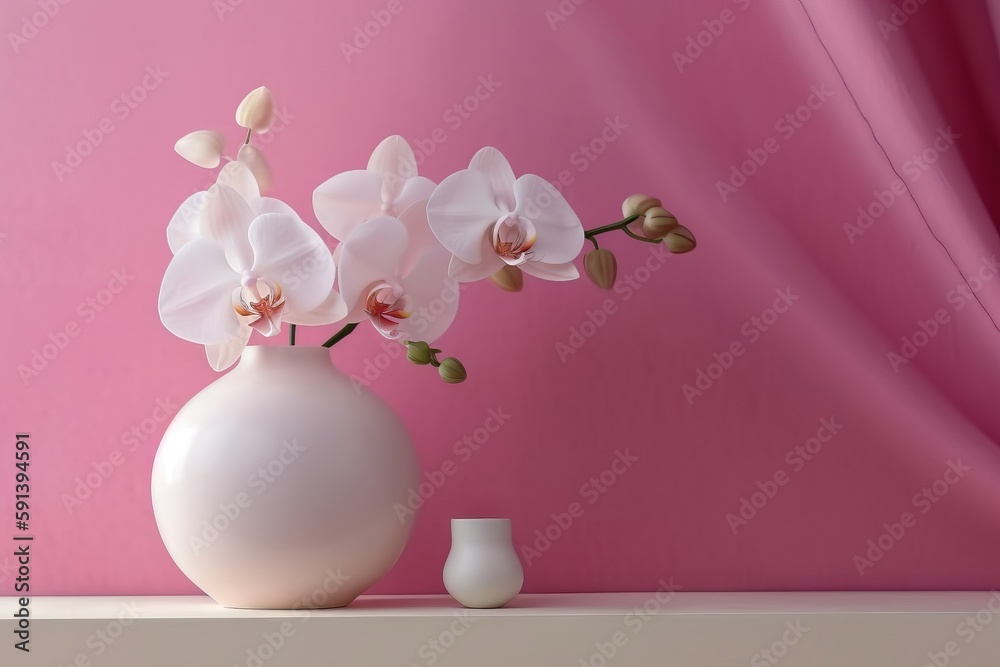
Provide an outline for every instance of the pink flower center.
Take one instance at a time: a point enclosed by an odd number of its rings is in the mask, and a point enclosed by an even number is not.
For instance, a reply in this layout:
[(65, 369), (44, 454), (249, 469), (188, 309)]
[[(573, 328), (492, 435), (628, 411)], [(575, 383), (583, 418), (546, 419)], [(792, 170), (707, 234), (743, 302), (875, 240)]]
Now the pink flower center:
[(530, 250), (537, 238), (535, 227), (531, 222), (515, 213), (509, 213), (500, 218), (494, 225), (492, 232), (492, 246), (496, 254), (508, 265), (517, 266), (529, 260), (531, 254)]
[(365, 312), (384, 337), (395, 338), (399, 336), (399, 326), (402, 321), (410, 317), (412, 313), (409, 309), (409, 299), (398, 289), (383, 283), (371, 291), (366, 299)]
[(237, 289), (237, 293), (234, 298), (234, 308), (237, 314), (244, 318), (249, 318), (246, 323), (265, 336), (272, 336), (280, 332), (281, 319), (285, 306), (280, 285), (271, 281), (253, 276), (248, 272), (243, 276), (242, 287)]

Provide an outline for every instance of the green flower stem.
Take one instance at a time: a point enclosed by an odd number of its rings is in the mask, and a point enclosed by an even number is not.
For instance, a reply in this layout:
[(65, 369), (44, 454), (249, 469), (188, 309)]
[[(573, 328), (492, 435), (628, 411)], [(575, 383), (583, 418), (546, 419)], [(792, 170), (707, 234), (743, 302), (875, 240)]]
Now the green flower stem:
[(591, 230), (586, 230), (584, 234), (585, 238), (592, 240), (597, 235), (625, 228), (630, 223), (642, 216), (638, 214), (634, 214), (634, 215), (627, 217), (620, 221), (610, 224), (595, 228)]
[(289, 344), (293, 347), (296, 343), (296, 324), (289, 324)]
[(599, 249), (596, 236), (600, 234), (618, 230), (622, 231), (633, 239), (649, 243), (660, 243), (661, 239), (651, 239), (635, 234), (626, 226), (642, 216), (639, 214), (634, 214), (620, 221), (585, 231), (584, 235), (585, 239), (591, 241), (596, 249)]
[(634, 239), (645, 242), (655, 244), (660, 243), (662, 239), (652, 239), (641, 236), (636, 234), (630, 230), (626, 227), (622, 227), (621, 230), (629, 236)]
[(354, 331), (359, 323), (352, 323), (346, 325), (330, 338), (321, 345), (324, 347), (329, 348), (331, 347)]

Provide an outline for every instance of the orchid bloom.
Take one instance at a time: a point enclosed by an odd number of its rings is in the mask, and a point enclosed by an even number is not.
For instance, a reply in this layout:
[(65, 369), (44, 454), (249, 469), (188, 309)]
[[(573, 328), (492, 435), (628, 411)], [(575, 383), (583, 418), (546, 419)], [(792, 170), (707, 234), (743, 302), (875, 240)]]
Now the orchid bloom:
[(205, 345), (210, 363), (215, 370), (224, 370), (239, 357), (254, 329), (268, 337), (279, 333), (282, 321), (297, 324), (327, 323), (342, 319), (347, 311), (346, 304), (332, 288), (336, 270), (331, 253), (317, 233), (283, 203), (273, 200), (265, 206), (275, 209), (256, 214), (238, 192), (227, 185), (216, 185), (217, 191), (207, 202), (205, 215), (200, 219), (199, 236), (188, 241), (178, 248), (165, 273), (159, 297), (159, 314), (165, 327), (180, 338)]
[(376, 147), (365, 170), (352, 170), (335, 175), (316, 188), (313, 197), (314, 210), (317, 218), (325, 229), (335, 238), (342, 241), (358, 226), (369, 219), (381, 215), (396, 217), (413, 204), (429, 197), (436, 185), (428, 179), (417, 175), (417, 163), (412, 149), (401, 136), (395, 135), (385, 139)]
[(385, 215), (376, 216), (356, 228), (341, 244), (342, 253), (339, 260), (338, 277), (341, 293), (350, 310), (346, 321), (359, 322), (367, 318), (384, 337), (401, 341), (418, 340), (430, 342), (439, 337), (453, 322), (458, 306), (458, 284), (448, 277), (449, 253), (433, 238), (426, 220), (426, 202), (419, 202), (405, 209), (398, 219)]
[[(231, 233), (239, 237), (245, 237), (251, 221), (258, 216), (268, 213), (275, 213), (300, 219), (293, 209), (278, 199), (260, 196), (257, 178), (242, 158), (244, 151), (240, 149), (241, 158), (228, 164), (220, 170), (217, 182), (206, 191), (197, 192), (189, 197), (175, 213), (167, 228), (168, 245), (175, 256), (188, 242), (198, 238), (205, 238), (225, 241), (219, 236)], [(310, 313), (300, 313), (298, 320), (292, 323), (321, 325), (338, 321), (344, 315), (339, 294), (332, 290), (331, 280), (331, 291), (326, 300)], [(227, 257), (233, 253), (233, 244), (228, 244)]]
[(584, 231), (579, 219), (557, 189), (539, 176), (527, 174), (516, 179), (507, 159), (496, 148), (486, 147), (476, 153), (468, 168), (446, 177), (430, 196), (427, 208), (430, 227), (437, 238), (454, 256), (449, 266), (449, 275), (461, 282), (475, 281), (488, 277), (506, 265), (519, 267), (525, 272), (542, 279), (559, 281), (576, 279), (579, 274), (572, 261), (581, 251), (584, 241)]

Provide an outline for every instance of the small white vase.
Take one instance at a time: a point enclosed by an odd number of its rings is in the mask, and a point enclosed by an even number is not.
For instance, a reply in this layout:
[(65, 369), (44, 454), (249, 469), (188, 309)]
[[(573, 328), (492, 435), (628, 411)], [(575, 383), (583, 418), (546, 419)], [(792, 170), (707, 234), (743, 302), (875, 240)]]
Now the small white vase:
[(523, 570), (513, 545), (510, 519), (496, 518), (461, 518), (451, 520), (452, 538), (452, 547), (444, 567), (443, 576), (446, 589), (455, 600), (468, 608), (494, 608), (501, 607), (511, 601), (520, 591), (523, 584)]
[(168, 553), (186, 576), (220, 604), (228, 607), (278, 609), (340, 607), (348, 604), (389, 570), (402, 552), (412, 528), (412, 511), (402, 521), (396, 510), (419, 481), (418, 461), (404, 425), (389, 406), (333, 368), (327, 348), (298, 346), (250, 347), (245, 350), (238, 365), (187, 402), (166, 430), (154, 460), (152, 475), (152, 502), (157, 525)]

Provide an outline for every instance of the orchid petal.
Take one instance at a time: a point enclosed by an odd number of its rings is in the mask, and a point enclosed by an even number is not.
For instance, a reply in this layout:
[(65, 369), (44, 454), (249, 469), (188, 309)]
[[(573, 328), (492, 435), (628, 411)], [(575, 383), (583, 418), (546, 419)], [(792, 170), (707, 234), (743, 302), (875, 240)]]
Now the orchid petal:
[(168, 245), (174, 256), (186, 244), (200, 236), (200, 221), (206, 207), (206, 192), (202, 191), (193, 194), (186, 199), (174, 214), (167, 226), (167, 237)]
[(330, 234), (339, 240), (343, 240), (360, 224), (382, 212), (382, 177), (374, 172), (362, 170), (354, 170), (335, 175), (316, 188), (313, 195), (313, 202), (315, 214), (322, 225)]
[(232, 305), (232, 290), (239, 285), (239, 277), (227, 262), (224, 249), (212, 240), (195, 239), (183, 247), (168, 265), (161, 286), (158, 303), (160, 318), (166, 328), (179, 337), (196, 343), (209, 344), (221, 343), (236, 333), (241, 325)]
[(222, 343), (210, 344), (205, 346), (207, 358), (213, 370), (220, 371), (224, 370), (230, 366), (240, 357), (248, 342), (252, 331), (250, 327), (240, 326), (239, 331)]
[(190, 133), (179, 139), (175, 144), (174, 148), (177, 153), (190, 162), (198, 166), (209, 169), (213, 169), (219, 165), (224, 144), (224, 137), (218, 132), (207, 130), (200, 130)]
[(331, 324), (344, 319), (348, 314), (347, 304), (338, 292), (332, 289), (326, 299), (318, 306), (308, 312), (302, 313), (287, 311), (283, 319), (290, 323), (298, 325), (322, 325)]
[(375, 148), (367, 165), (367, 170), (378, 174), (383, 180), (383, 188), (381, 194), (385, 201), (394, 202), (399, 195), (404, 183), (409, 179), (417, 175), (417, 166), (414, 153), (404, 138), (398, 135), (394, 135), (386, 138)]
[(254, 263), (250, 270), (254, 274), (277, 283), (281, 288), (287, 311), (303, 314), (320, 305), (328, 296), (334, 282), (335, 268), (331, 253), (317, 233), (296, 216), (277, 213), (266, 213), (254, 219), (249, 228), (249, 242), (254, 252)]
[(215, 184), (207, 192), (205, 198), (206, 205), (200, 228), (200, 232), (203, 237), (217, 242), (224, 248), (228, 262), (236, 272), (241, 272), (249, 268), (253, 261), (253, 255), (247, 236), (249, 228), (254, 216), (249, 204), (236, 190), (226, 185)]
[(399, 339), (404, 341), (409, 340), (422, 340), (430, 343), (441, 336), (449, 327), (456, 316), (459, 300), (459, 283), (448, 276), (448, 254), (441, 249), (432, 248), (422, 254), (418, 259), (412, 270), (403, 280), (403, 291), (412, 303), (413, 315), (399, 323)]
[(494, 255), (484, 255), (483, 261), (478, 264), (470, 264), (463, 261), (454, 255), (451, 259), (448, 270), (449, 276), (453, 279), (459, 282), (475, 282), (486, 278), (499, 271), (505, 264), (498, 256)]
[(436, 187), (435, 183), (429, 179), (421, 176), (416, 176), (407, 180), (403, 185), (402, 189), (393, 202), (394, 213), (397, 217), (407, 208), (417, 202), (428, 199), (434, 191)]
[(407, 250), (396, 267), (399, 274), (404, 275), (409, 272), (416, 260), (420, 256), (428, 249), (437, 248), (443, 255), (445, 264), (451, 255), (439, 242), (431, 230), (428, 222), (426, 209), (427, 201), (423, 200), (410, 206), (397, 217), (406, 227), (408, 242)]
[(500, 151), (492, 147), (484, 147), (475, 154), (470, 162), (469, 169), (479, 171), (487, 175), (491, 180), (497, 204), (505, 213), (514, 211), (515, 205), (515, 195), (514, 191), (515, 175), (509, 163)]
[(260, 190), (256, 178), (249, 168), (244, 163), (238, 161), (231, 161), (222, 168), (217, 178), (217, 183), (223, 185), (227, 185), (235, 190), (248, 202), (260, 196)]
[(271, 173), (270, 168), (262, 152), (254, 146), (250, 144), (243, 144), (239, 150), (237, 156), (237, 161), (245, 165), (254, 177), (257, 183), (259, 192), (269, 188), (271, 184)]
[(557, 264), (530, 261), (523, 264), (519, 267), (526, 273), (545, 280), (554, 281), (567, 281), (579, 278), (579, 272), (572, 262)]
[(554, 186), (540, 177), (530, 174), (521, 176), (513, 185), (517, 201), (516, 213), (530, 219), (537, 231), (537, 239), (531, 249), (532, 261), (559, 264), (571, 261), (579, 255), (584, 243), (584, 232), (582, 224), (568, 203)]
[(399, 220), (386, 216), (379, 216), (358, 227), (341, 245), (342, 251), (338, 273), (341, 294), (352, 314), (356, 314), (358, 303), (363, 304), (374, 283), (384, 282), (395, 278), (397, 264), (406, 251), (408, 242), (406, 227)]
[(268, 197), (260, 197), (250, 201), (250, 207), (254, 217), (269, 213), (275, 213), (294, 216), (298, 218), (298, 214), (288, 205), (280, 200)]
[(431, 230), (445, 248), (465, 262), (475, 264), (482, 260), (482, 239), (486, 232), (503, 214), (496, 202), (490, 178), (479, 171), (464, 170), (453, 174), (444, 179), (428, 200), (427, 214)]

